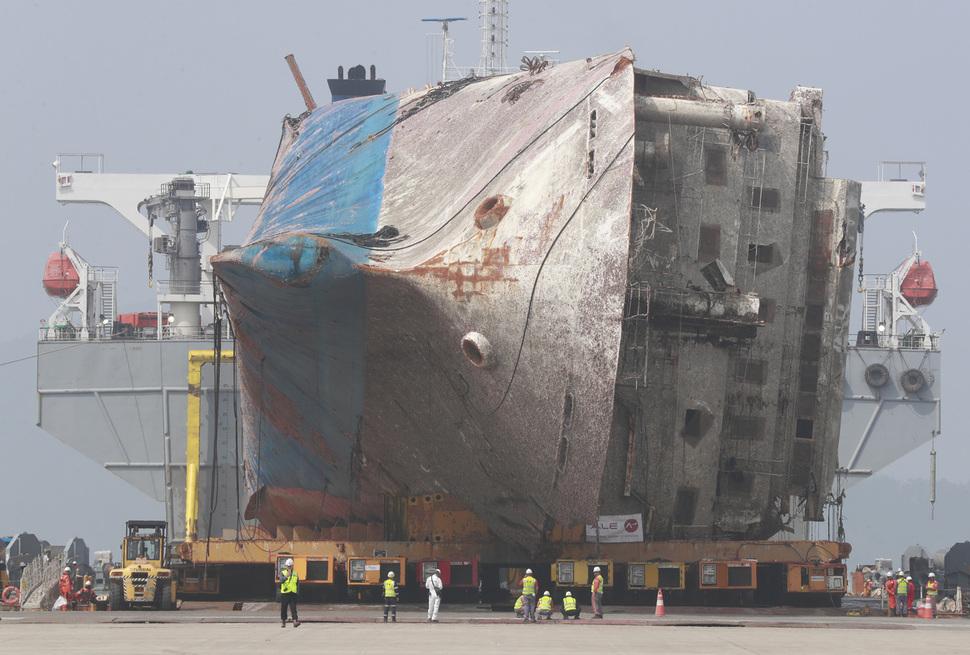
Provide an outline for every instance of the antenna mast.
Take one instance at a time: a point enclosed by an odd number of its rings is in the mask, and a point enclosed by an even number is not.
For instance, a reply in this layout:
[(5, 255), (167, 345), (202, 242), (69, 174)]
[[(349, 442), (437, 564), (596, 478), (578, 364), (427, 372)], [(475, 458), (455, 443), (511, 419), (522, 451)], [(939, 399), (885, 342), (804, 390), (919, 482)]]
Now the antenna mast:
[(479, 76), (486, 77), (505, 74), (507, 70), (505, 51), (508, 45), (508, 0), (479, 0), (481, 8), (479, 15), (481, 21), (482, 41), (482, 53), (479, 68)]
[(454, 40), (449, 37), (449, 22), (468, 20), (465, 18), (446, 18), (442, 19), (432, 18), (420, 19), (424, 22), (439, 22), (442, 26), (442, 60), (441, 81), (445, 82), (449, 81), (449, 71), (454, 71), (455, 75), (454, 79), (458, 79), (462, 76), (453, 61), (454, 54), (452, 47)]

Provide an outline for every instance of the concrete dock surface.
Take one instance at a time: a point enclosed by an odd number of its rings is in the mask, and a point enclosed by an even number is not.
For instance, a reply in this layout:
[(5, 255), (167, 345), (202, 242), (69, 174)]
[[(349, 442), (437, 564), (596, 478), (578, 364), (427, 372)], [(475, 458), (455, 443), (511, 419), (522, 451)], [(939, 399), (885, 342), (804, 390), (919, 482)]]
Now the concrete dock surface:
[(887, 649), (902, 652), (965, 653), (970, 647), (970, 621), (961, 618), (928, 620), (846, 615), (846, 609), (738, 608), (668, 608), (666, 617), (656, 617), (652, 607), (608, 607), (605, 620), (553, 620), (524, 625), (506, 612), (499, 613), (467, 605), (443, 606), (438, 624), (427, 623), (426, 608), (416, 605), (400, 605), (397, 622), (384, 624), (380, 605), (300, 605), (301, 626), (281, 628), (278, 607), (272, 603), (247, 603), (234, 611), (232, 603), (184, 603), (180, 611), (68, 612), (0, 612), (0, 642), (3, 652), (28, 654), (191, 653), (366, 653), (380, 654), (423, 653), (467, 655), (506, 652), (558, 653), (589, 652), (610, 654), (641, 653), (814, 655), (844, 653), (883, 655)]

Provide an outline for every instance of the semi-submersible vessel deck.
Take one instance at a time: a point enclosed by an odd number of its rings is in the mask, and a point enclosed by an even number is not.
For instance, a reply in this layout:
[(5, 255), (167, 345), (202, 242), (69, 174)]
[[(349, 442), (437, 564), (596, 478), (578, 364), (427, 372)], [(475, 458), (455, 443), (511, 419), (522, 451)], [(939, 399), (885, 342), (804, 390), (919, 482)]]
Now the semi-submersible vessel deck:
[[(609, 561), (617, 586), (624, 566), (661, 558), (690, 563), (706, 559), (820, 566), (821, 594), (841, 594), (848, 544), (836, 541), (762, 541), (821, 518), (839, 466), (839, 429), (862, 184), (823, 176), (822, 91), (798, 86), (786, 102), (635, 67), (630, 50), (549, 66), (535, 60), (514, 75), (469, 79), (396, 95), (382, 93), (318, 106), (287, 120), (258, 215), (243, 245), (195, 259), (201, 271), (186, 289), (171, 289), (145, 330), (83, 333), (111, 378), (111, 357), (141, 358), (138, 375), (158, 376), (158, 365), (197, 376), (187, 385), (131, 381), (147, 398), (123, 397), (114, 409), (103, 392), (76, 402), (97, 403), (105, 425), (87, 426), (123, 443), (113, 411), (139, 421), (143, 446), (155, 494), (163, 487), (186, 562), (275, 564), (277, 551), (302, 555), (328, 584), (342, 565), (351, 584), (417, 560), (467, 560), (501, 578), (520, 564), (550, 562), (553, 581), (569, 586), (555, 561)], [(166, 218), (174, 233), (212, 231), (222, 207), (233, 205), (233, 181), (172, 178), (146, 207), (151, 220)], [(45, 406), (65, 401), (42, 388), (49, 372), (80, 363), (41, 340), (41, 426), (61, 438), (67, 427), (51, 425)], [(174, 426), (183, 405), (188, 413), (186, 464), (172, 466)], [(154, 245), (176, 264), (196, 243), (166, 236)], [(58, 199), (65, 201), (91, 177), (59, 171)], [(88, 380), (94, 371), (82, 365), (75, 377)], [(220, 319), (223, 299), (232, 333)], [(118, 455), (136, 469), (132, 452)], [(214, 350), (210, 334), (226, 336)], [(90, 438), (74, 430), (77, 445)]]

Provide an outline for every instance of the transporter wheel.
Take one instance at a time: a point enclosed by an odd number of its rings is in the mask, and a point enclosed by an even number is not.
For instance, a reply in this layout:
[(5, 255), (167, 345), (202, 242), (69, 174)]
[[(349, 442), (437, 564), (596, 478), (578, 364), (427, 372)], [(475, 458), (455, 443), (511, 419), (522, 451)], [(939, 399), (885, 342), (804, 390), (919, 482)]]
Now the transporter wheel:
[(112, 580), (109, 582), (108, 609), (111, 611), (119, 611), (123, 609), (124, 602), (123, 593), (123, 583), (120, 581)]
[(868, 366), (865, 372), (865, 380), (872, 388), (879, 388), (884, 386), (890, 379), (890, 374), (888, 369), (885, 365), (876, 363)]
[(176, 608), (176, 604), (174, 600), (175, 588), (175, 581), (170, 581), (166, 582), (156, 582), (156, 588), (154, 605), (156, 609), (166, 611), (171, 611)]
[(916, 393), (923, 389), (926, 385), (926, 381), (925, 377), (921, 371), (917, 369), (910, 369), (901, 373), (900, 380), (900, 384), (907, 393)]

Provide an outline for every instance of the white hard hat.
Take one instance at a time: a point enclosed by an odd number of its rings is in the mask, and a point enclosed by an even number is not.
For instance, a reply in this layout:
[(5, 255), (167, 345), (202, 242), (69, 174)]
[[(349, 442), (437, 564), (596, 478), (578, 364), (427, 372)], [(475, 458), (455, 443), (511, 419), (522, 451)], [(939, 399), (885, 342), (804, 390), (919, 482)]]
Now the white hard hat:
[(564, 596), (571, 597), (571, 592), (567, 591)]
[(904, 574), (902, 570), (899, 570), (897, 574), (897, 576), (903, 576)]
[(929, 577), (935, 577), (935, 573), (931, 572), (929, 573)]
[(65, 567), (64, 572), (70, 572), (70, 567)]
[(89, 587), (93, 586), (92, 585), (92, 583), (89, 579), (89, 581), (85, 582), (84, 586)]
[(388, 578), (393, 578), (395, 577), (395, 573), (393, 571), (389, 571), (388, 574)]
[(288, 558), (285, 563), (285, 566), (289, 567), (294, 565), (294, 562), (292, 558)]
[(532, 570), (527, 568), (525, 573), (528, 575), (532, 574)]
[(549, 591), (545, 591), (544, 594), (544, 596), (549, 596), (550, 594), (550, 592)]
[(912, 580), (912, 577), (911, 576), (907, 576), (907, 578), (906, 579), (910, 581)]
[(599, 566), (595, 566), (593, 570), (595, 572), (600, 572), (601, 570)]
[(439, 574), (439, 576), (441, 572), (440, 569), (435, 569), (435, 574)]

